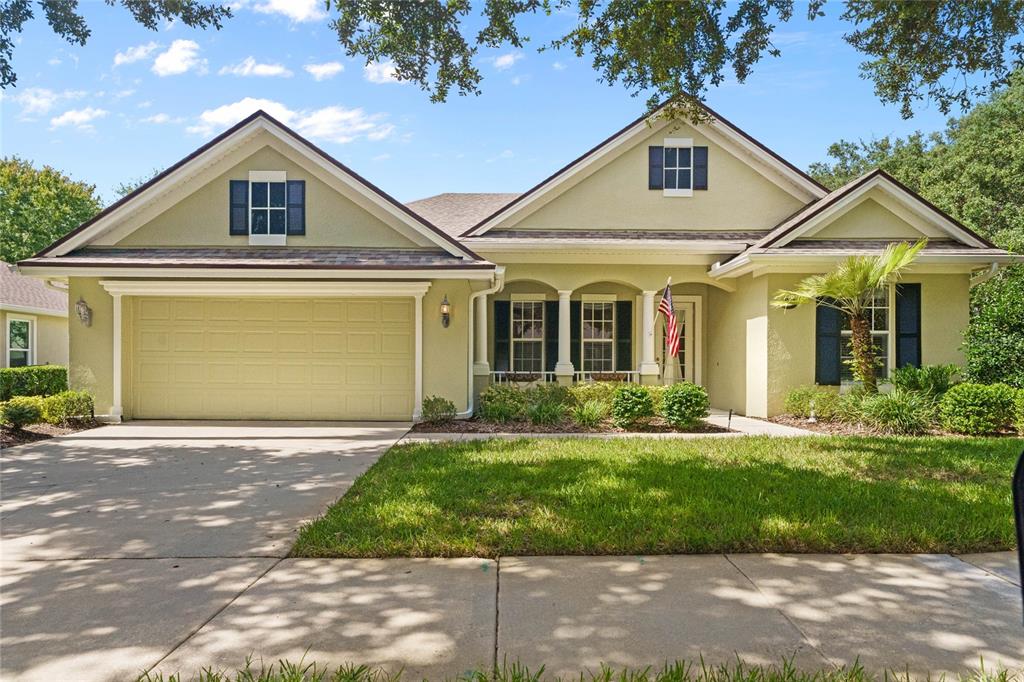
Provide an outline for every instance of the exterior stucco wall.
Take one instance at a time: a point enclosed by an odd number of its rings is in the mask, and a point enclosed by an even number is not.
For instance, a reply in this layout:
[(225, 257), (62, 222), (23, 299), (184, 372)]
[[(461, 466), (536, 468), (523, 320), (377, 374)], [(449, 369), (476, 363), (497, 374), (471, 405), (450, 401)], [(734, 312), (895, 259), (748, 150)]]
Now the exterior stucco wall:
[(69, 382), (72, 389), (88, 391), (94, 396), (96, 415), (108, 415), (113, 401), (113, 360), (112, 356), (113, 340), (113, 299), (99, 284), (99, 278), (70, 278), (69, 300), (77, 302), (81, 297), (92, 310), (92, 323), (88, 328), (76, 318), (69, 321)]
[(119, 241), (118, 246), (248, 246), (248, 236), (229, 236), (229, 214), (228, 197), (230, 180), (248, 180), (249, 170), (284, 170), (289, 180), (306, 180), (306, 236), (289, 235), (287, 240), (290, 247), (347, 246), (416, 248), (416, 243), (347, 198), (275, 149), (265, 145), (228, 171), (222, 174)]
[[(68, 319), (64, 317), (34, 313), (18, 313), (0, 310), (0, 329), (5, 336), (8, 332), (7, 321), (9, 317), (32, 320), (35, 325), (35, 341), (34, 364), (39, 365), (49, 364), (66, 365), (68, 361)], [(0, 341), (0, 346), (6, 353), (6, 338)], [(7, 366), (8, 358), (4, 357), (0, 362), (0, 366)]]
[[(423, 396), (442, 396), (452, 401), (460, 413), (467, 409), (469, 395), (469, 349), (470, 335), (469, 318), (471, 287), (469, 282), (454, 280), (434, 280), (423, 300)], [(441, 323), (440, 306), (446, 294), (452, 308), (449, 328), (444, 328)]]
[(709, 295), (706, 354), (707, 358), (706, 384), (713, 407), (732, 410), (750, 416), (765, 416), (765, 388), (767, 384), (767, 284), (764, 278), (755, 279), (748, 275), (736, 281), (737, 291), (727, 292), (711, 287), (707, 288)]
[[(673, 127), (655, 126), (650, 134), (612, 161), (565, 191), (528, 216), (501, 224), (496, 228), (535, 229), (623, 229), (768, 230), (804, 204), (769, 180), (749, 164), (712, 142), (696, 128), (686, 124), (678, 124)], [(666, 137), (692, 138), (695, 146), (709, 146), (708, 190), (694, 191), (692, 198), (664, 197), (662, 190), (648, 190), (648, 145), (662, 145)]]
[(880, 190), (874, 189), (859, 203), (845, 211), (815, 232), (806, 235), (806, 239), (919, 239), (923, 237), (949, 237), (932, 225), (921, 222), (916, 226), (912, 225), (879, 202), (886, 200)]

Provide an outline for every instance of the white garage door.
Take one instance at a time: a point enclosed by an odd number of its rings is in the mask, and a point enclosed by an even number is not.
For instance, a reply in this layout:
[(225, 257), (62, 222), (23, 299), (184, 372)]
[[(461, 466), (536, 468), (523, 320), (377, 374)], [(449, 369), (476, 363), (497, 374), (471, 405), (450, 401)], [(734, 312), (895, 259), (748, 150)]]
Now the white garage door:
[(412, 417), (414, 396), (414, 310), (412, 298), (336, 299), (140, 297), (132, 299), (131, 382), (132, 417), (139, 418), (197, 419), (406, 420)]

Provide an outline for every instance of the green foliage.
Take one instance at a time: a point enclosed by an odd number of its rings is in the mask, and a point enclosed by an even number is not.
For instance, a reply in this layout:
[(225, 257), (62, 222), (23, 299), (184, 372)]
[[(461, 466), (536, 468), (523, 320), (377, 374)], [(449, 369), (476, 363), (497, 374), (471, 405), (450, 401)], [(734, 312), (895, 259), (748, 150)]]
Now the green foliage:
[(11, 263), (30, 257), (96, 214), (101, 207), (94, 186), (74, 181), (48, 165), (38, 170), (28, 161), (15, 157), (0, 159), (0, 229), (0, 260)]
[(645, 386), (634, 384), (624, 384), (616, 389), (613, 395), (611, 407), (611, 413), (614, 423), (621, 428), (630, 428), (647, 423), (649, 419), (655, 416), (655, 402), (651, 391)]
[(33, 424), (38, 423), (42, 420), (42, 412), (43, 398), (36, 396), (17, 396), (0, 404), (0, 421), (17, 429)]
[(1024, 435), (1024, 389), (1019, 389), (1014, 404), (1014, 414), (1013, 425), (1019, 434)]
[(67, 367), (56, 365), (37, 365), (35, 366), (0, 369), (0, 400), (5, 400), (15, 396), (43, 396), (56, 394), (68, 390)]
[(816, 386), (802, 386), (790, 390), (787, 394), (784, 401), (784, 411), (791, 415), (804, 418), (810, 417), (812, 408), (817, 419), (824, 421), (830, 421), (836, 417), (841, 398), (837, 391), (828, 387)]
[(526, 393), (515, 385), (495, 383), (491, 385), (481, 393), (479, 400), (479, 416), (486, 421), (501, 423), (517, 420), (523, 418), (528, 403)]
[(268, 665), (261, 660), (258, 667), (254, 665), (253, 659), (250, 655), (246, 660), (243, 668), (232, 673), (225, 670), (217, 670), (207, 667), (189, 677), (184, 676), (179, 672), (167, 673), (151, 671), (144, 673), (137, 678), (136, 682), (230, 682), (398, 682), (401, 678), (401, 672), (392, 673), (380, 668), (371, 668), (365, 665), (344, 664), (333, 670), (328, 666), (305, 662), (304, 657), (297, 662), (282, 660)]
[(702, 386), (689, 382), (680, 382), (667, 387), (664, 391), (660, 407), (659, 413), (668, 423), (677, 428), (691, 428), (709, 414), (710, 403), (707, 392)]
[(980, 435), (994, 432), (1006, 426), (1011, 422), (1016, 394), (1012, 388), (998, 384), (988, 385), (966, 382), (952, 387), (941, 400), (939, 407), (941, 423), (944, 428), (952, 432), (973, 435)]
[(426, 423), (445, 423), (453, 420), (456, 416), (456, 408), (453, 402), (441, 396), (428, 396), (423, 399), (421, 419)]
[(551, 382), (546, 382), (530, 387), (525, 390), (527, 403), (531, 405), (541, 403), (551, 403), (568, 406), (574, 401), (567, 387), (557, 383)]
[(94, 414), (94, 403), (93, 398), (89, 393), (82, 391), (67, 390), (44, 398), (42, 402), (42, 417), (45, 422), (56, 425), (65, 425), (92, 418)]
[(591, 399), (577, 404), (571, 408), (571, 414), (573, 421), (581, 427), (590, 428), (595, 428), (601, 424), (607, 416), (609, 411), (609, 406), (606, 402), (595, 399)]
[(909, 365), (899, 368), (893, 369), (890, 375), (890, 380), (895, 388), (924, 394), (937, 401), (946, 393), (954, 382), (954, 378), (960, 371), (956, 365), (949, 364), (947, 365), (927, 365), (920, 367), (916, 367)]
[[(972, 289), (972, 311), (971, 320), (965, 335), (964, 351), (966, 360), (965, 375), (969, 380), (984, 383), (1002, 382), (1024, 389), (1024, 266), (1014, 266), (999, 273), (990, 280)], [(1024, 208), (1024, 195), (1019, 199), (1019, 207)], [(1021, 235), (1024, 242), (1024, 221), (1021, 222)]]
[(604, 404), (607, 410), (611, 409), (612, 398), (616, 390), (623, 386), (628, 385), (624, 382), (596, 381), (590, 381), (576, 383), (569, 388), (569, 392), (577, 404), (581, 404), (590, 401), (598, 401)]
[(864, 411), (864, 402), (873, 395), (868, 393), (862, 388), (858, 387), (850, 391), (839, 396), (838, 401), (835, 407), (834, 419), (843, 422), (853, 424), (862, 423), (866, 421), (866, 417)]
[(861, 412), (866, 423), (880, 432), (897, 435), (911, 435), (925, 433), (931, 426), (934, 419), (934, 402), (928, 394), (895, 387), (890, 393), (867, 396), (861, 403)]
[(561, 423), (565, 417), (566, 407), (563, 403), (550, 399), (544, 399), (529, 403), (526, 409), (526, 415), (530, 422), (535, 425), (544, 425), (549, 426)]

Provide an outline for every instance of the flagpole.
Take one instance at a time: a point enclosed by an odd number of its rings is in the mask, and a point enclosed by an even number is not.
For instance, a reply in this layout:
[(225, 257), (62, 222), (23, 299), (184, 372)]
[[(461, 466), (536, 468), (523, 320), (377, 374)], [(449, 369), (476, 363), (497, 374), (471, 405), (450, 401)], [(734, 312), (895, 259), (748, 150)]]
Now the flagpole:
[[(662, 361), (660, 365), (659, 377), (662, 385), (664, 382), (664, 377), (667, 360), (666, 355), (663, 348), (661, 353), (662, 357)], [(672, 280), (672, 276), (667, 277), (666, 290), (670, 290)], [(661, 315), (660, 305), (656, 314)], [(667, 319), (666, 317), (666, 335), (667, 333)], [(664, 289), (661, 297), (664, 299)], [(657, 315), (655, 321), (657, 320)]]

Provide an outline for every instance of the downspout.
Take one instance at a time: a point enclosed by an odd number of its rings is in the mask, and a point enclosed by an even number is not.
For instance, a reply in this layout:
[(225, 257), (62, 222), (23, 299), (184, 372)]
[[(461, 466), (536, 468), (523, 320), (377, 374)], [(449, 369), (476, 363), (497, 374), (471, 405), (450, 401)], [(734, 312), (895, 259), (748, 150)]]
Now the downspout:
[(459, 413), (458, 418), (468, 418), (472, 416), (475, 408), (474, 399), (475, 330), (475, 322), (476, 302), (477, 298), (500, 292), (504, 287), (505, 266), (495, 266), (494, 286), (471, 294), (469, 300), (469, 308), (468, 361), (467, 400), (467, 408), (465, 412)]
[(971, 277), (969, 283), (970, 289), (989, 280), (997, 273), (1000, 267), (998, 262), (992, 262), (988, 270), (985, 270)]

